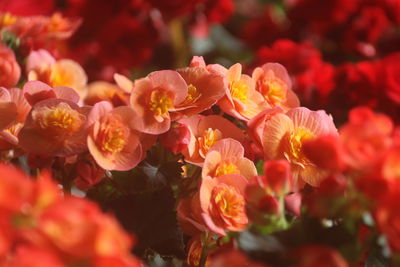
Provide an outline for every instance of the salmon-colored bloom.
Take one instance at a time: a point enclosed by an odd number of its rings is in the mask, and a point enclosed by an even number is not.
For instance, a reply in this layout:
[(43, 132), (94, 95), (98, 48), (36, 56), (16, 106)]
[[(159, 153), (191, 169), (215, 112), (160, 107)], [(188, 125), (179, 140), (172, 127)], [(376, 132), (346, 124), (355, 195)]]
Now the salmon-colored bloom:
[(391, 136), (394, 128), (392, 120), (387, 116), (383, 114), (375, 113), (367, 107), (358, 107), (350, 111), (349, 116), (349, 122), (340, 128), (340, 140), (343, 145), (345, 163), (347, 163), (350, 167), (362, 170), (370, 168), (380, 155), (384, 154), (386, 150), (391, 146), (392, 140)]
[(199, 193), (200, 205), (203, 219), (207, 227), (212, 231), (220, 235), (224, 236), (226, 235), (225, 231), (240, 231), (245, 229), (248, 223), (248, 219), (245, 210), (245, 204), (244, 191), (248, 183), (246, 178), (237, 174), (227, 174), (214, 179), (210, 177), (203, 177)]
[(17, 107), (16, 103), (13, 102), (11, 98), (10, 92), (6, 88), (0, 87), (0, 130), (1, 130), (7, 127), (16, 119), (18, 114)]
[(207, 153), (215, 143), (224, 138), (232, 138), (242, 143), (246, 139), (242, 131), (230, 121), (220, 116), (216, 115), (203, 116), (201, 115), (195, 115), (191, 117), (179, 120), (179, 122), (187, 126), (190, 131), (190, 141), (186, 149), (182, 151), (186, 161), (197, 165), (202, 166)]
[[(190, 266), (199, 266), (201, 258), (201, 255), (204, 247), (202, 244), (201, 235), (196, 235), (189, 241), (187, 246), (188, 248), (188, 253), (186, 261)], [(208, 256), (206, 261), (205, 266), (209, 266), (209, 259)]]
[(24, 96), (28, 102), (32, 107), (34, 105), (38, 102), (47, 99), (54, 98), (68, 100), (78, 104), (79, 100), (79, 96), (77, 92), (71, 88), (63, 86), (60, 86), (53, 88), (46, 84), (40, 81), (29, 81), (24, 84), (22, 92)]
[(101, 214), (99, 208), (93, 203), (88, 202), (87, 200), (72, 197), (68, 197), (54, 203), (45, 210), (37, 219), (37, 230), (39, 235), (32, 241), (35, 244), (51, 248), (54, 247), (64, 255), (75, 258), (89, 258), (98, 255), (119, 255), (127, 251), (131, 244), (129, 238), (123, 233), (121, 229), (114, 220), (105, 215)]
[(262, 143), (264, 133), (264, 129), (267, 121), (269, 120), (275, 115), (279, 113), (283, 113), (285, 111), (279, 107), (273, 107), (275, 108), (270, 108), (266, 109), (255, 116), (250, 120), (249, 120), (247, 124), (248, 128), (248, 133), (250, 137), (254, 143), (257, 149), (261, 150), (262, 152), (263, 148)]
[(55, 156), (68, 156), (80, 153), (86, 150), (87, 123), (86, 116), (88, 112), (88, 108), (81, 108), (75, 103), (71, 101), (60, 99), (46, 99), (35, 104), (30, 112), (24, 125), (19, 134), (19, 145), (28, 152), (42, 155)]
[(209, 177), (218, 178), (223, 175), (230, 174), (239, 174), (249, 179), (257, 175), (257, 171), (254, 162), (244, 157), (244, 149), (242, 145), (237, 141), (231, 138), (227, 138), (219, 141), (212, 147), (206, 155), (202, 171), (202, 178)]
[(87, 190), (93, 186), (101, 181), (105, 176), (105, 171), (96, 164), (93, 159), (83, 159), (77, 162), (76, 171), (77, 175), (74, 180), (74, 184), (80, 189), (83, 190)]
[(176, 106), (177, 111), (171, 114), (174, 119), (184, 116), (188, 117), (208, 109), (224, 96), (226, 89), (226, 85), (224, 82), (223, 76), (218, 74), (209, 72), (205, 67), (189, 67), (177, 70), (186, 82), (188, 86), (188, 93), (185, 100), (183, 102)]
[(292, 84), (289, 76), (286, 69), (281, 64), (277, 63), (267, 63), (262, 66), (255, 69), (252, 74), (252, 77), (255, 82), (255, 87), (258, 92), (260, 92), (265, 99), (271, 107), (277, 106), (282, 108), (286, 110), (299, 106), (299, 101), (296, 95), (292, 90)]
[[(23, 94), (23, 91), (17, 88), (13, 88), (9, 90), (3, 89), (5, 88), (0, 88), (1, 93), (0, 101), (6, 99), (8, 94), (10, 102), (9, 102), (13, 107), (6, 109), (0, 108), (0, 121), (13, 118), (10, 124), (0, 132), (0, 147), (3, 149), (10, 149), (18, 145), (18, 135), (24, 124), (29, 112), (31, 107), (26, 100)], [(15, 108), (15, 114), (14, 112), (14, 106)]]
[(207, 67), (210, 71), (218, 73), (226, 78), (226, 87), (227, 89), (225, 95), (218, 103), (222, 110), (228, 114), (235, 117), (246, 121), (249, 120), (269, 106), (268, 105), (261, 94), (255, 90), (255, 82), (251, 77), (242, 73), (242, 65), (238, 63), (227, 69), (219, 65), (208, 65)]
[(14, 52), (4, 44), (0, 42), (0, 86), (6, 87), (8, 88), (16, 85), (18, 82), (20, 78), (21, 74), (21, 70), (16, 60)]
[(332, 117), (328, 115), (323, 111), (311, 111), (306, 108), (301, 107), (292, 109), (285, 114), (277, 114), (267, 121), (264, 129), (263, 142), (264, 154), (267, 159), (287, 159), (292, 165), (292, 171), (295, 183), (298, 177), (299, 186), (302, 181), (314, 186), (317, 186), (325, 176), (325, 172), (317, 168), (305, 155), (303, 149), (303, 143), (308, 140), (313, 139), (322, 135), (337, 135), (337, 131), (333, 122)]
[(134, 112), (134, 119), (131, 121), (134, 128), (142, 132), (150, 134), (158, 134), (166, 132), (170, 127), (171, 118), (169, 113), (172, 111), (176, 111), (176, 108), (185, 101), (188, 91), (188, 87), (184, 79), (180, 76), (178, 72), (169, 70), (164, 70), (151, 73), (146, 77), (135, 81), (132, 91), (130, 100), (130, 104)]
[(76, 18), (68, 18), (64, 17), (59, 13), (55, 13), (51, 16), (17, 16), (7, 13), (0, 12), (0, 30), (6, 30), (16, 35), (21, 41), (22, 45), (37, 48), (37, 47), (54, 46), (54, 42), (68, 38), (73, 34), (80, 24), (81, 20)]
[(128, 105), (129, 101), (129, 94), (122, 89), (118, 86), (114, 84), (103, 81), (96, 81), (91, 83), (87, 87), (87, 94), (84, 102), (89, 105), (93, 105), (101, 101), (107, 101), (113, 104), (114, 107), (116, 107), (124, 105)]
[(72, 88), (79, 94), (82, 99), (86, 96), (86, 91), (87, 77), (85, 72), (81, 66), (75, 61), (67, 59), (56, 60), (45, 50), (37, 50), (39, 51), (34, 51), (28, 56), (27, 63), (27, 68), (28, 78), (30, 81), (35, 80), (43, 81), (51, 86), (51, 87), (64, 86)]
[(88, 118), (88, 122), (90, 129), (87, 139), (87, 144), (91, 154), (99, 166), (107, 170), (129, 170), (136, 166), (142, 159), (142, 147), (140, 139), (140, 133), (130, 127), (131, 122), (134, 118), (134, 112), (128, 107), (124, 106), (113, 108), (109, 102), (103, 101), (96, 104), (92, 109)]

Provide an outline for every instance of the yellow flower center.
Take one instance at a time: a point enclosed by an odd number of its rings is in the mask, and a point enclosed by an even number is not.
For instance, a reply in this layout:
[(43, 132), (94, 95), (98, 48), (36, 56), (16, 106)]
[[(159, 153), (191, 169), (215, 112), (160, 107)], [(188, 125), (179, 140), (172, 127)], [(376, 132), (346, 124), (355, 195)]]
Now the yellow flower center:
[(275, 105), (279, 103), (281, 103), (286, 100), (286, 95), (287, 91), (282, 81), (278, 79), (268, 79), (264, 78), (266, 79), (260, 79), (257, 83), (257, 88), (263, 95), (266, 100), (271, 104)]
[(206, 155), (209, 150), (215, 143), (221, 139), (222, 139), (222, 133), (218, 129), (214, 129), (208, 128), (209, 129), (205, 130), (201, 136), (197, 138), (199, 146), (199, 153), (201, 157), (205, 158)]
[(244, 211), (245, 213), (245, 202), (243, 197), (234, 187), (222, 184), (214, 188), (212, 194), (213, 203), (215, 207), (218, 211), (223, 217), (228, 218), (234, 219), (239, 218), (245, 216)]
[(124, 148), (126, 146), (129, 135), (129, 130), (122, 123), (119, 118), (115, 116), (108, 116), (102, 120), (100, 124), (99, 131), (97, 139), (99, 144), (102, 151), (108, 153), (114, 153), (121, 152)]
[(214, 174), (216, 177), (227, 174), (240, 174), (240, 172), (237, 166), (234, 164), (230, 162), (221, 162), (216, 169)]
[(185, 100), (185, 102), (186, 102), (190, 103), (195, 101), (200, 97), (200, 93), (199, 92), (195, 86), (191, 84), (189, 84), (188, 89), (188, 94)]
[(245, 82), (241, 80), (240, 81), (236, 81), (232, 82), (231, 83), (229, 87), (232, 98), (236, 99), (244, 103), (247, 102), (247, 96), (249, 89), (249, 88)]
[(77, 111), (73, 109), (66, 103), (60, 103), (54, 107), (42, 107), (34, 110), (32, 115), (34, 119), (37, 123), (40, 128), (44, 130), (47, 130), (49, 134), (60, 135), (71, 135), (79, 130), (84, 120), (84, 116)]
[(52, 66), (49, 79), (49, 85), (53, 87), (62, 86), (69, 86), (69, 87), (73, 86), (73, 78), (69, 72), (59, 67), (57, 67), (57, 63), (56, 65)]
[(289, 146), (288, 145), (288, 150), (285, 154), (285, 156), (288, 160), (301, 166), (304, 167), (305, 164), (309, 163), (309, 161), (303, 153), (302, 149), (302, 145), (304, 141), (314, 138), (314, 134), (308, 129), (303, 127), (298, 127), (292, 132), (288, 138)]
[(172, 108), (173, 108), (173, 103), (171, 98), (169, 94), (166, 92), (162, 90), (155, 90), (151, 93), (150, 100), (150, 108), (154, 113), (155, 116), (162, 116), (168, 114), (168, 110)]
[(13, 14), (6, 12), (8, 13), (4, 13), (0, 18), (0, 27), (6, 27), (14, 24), (17, 20), (17, 16), (11, 15)]

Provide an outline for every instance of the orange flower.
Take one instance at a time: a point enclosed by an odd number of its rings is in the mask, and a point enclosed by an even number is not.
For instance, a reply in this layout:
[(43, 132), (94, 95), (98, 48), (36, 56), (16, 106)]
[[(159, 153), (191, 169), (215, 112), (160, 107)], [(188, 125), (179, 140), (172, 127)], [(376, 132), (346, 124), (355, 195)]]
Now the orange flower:
[(45, 50), (40, 50), (34, 51), (28, 56), (27, 65), (28, 81), (37, 80), (42, 81), (48, 84), (52, 87), (65, 86), (72, 88), (79, 94), (82, 100), (86, 95), (86, 91), (87, 77), (85, 72), (81, 66), (75, 61), (67, 59), (56, 60)]
[(242, 145), (237, 141), (231, 138), (227, 138), (219, 141), (212, 147), (206, 155), (202, 171), (202, 177), (213, 177), (218, 178), (223, 175), (230, 174), (239, 174), (248, 179), (250, 179), (258, 174), (254, 163), (250, 160), (244, 157), (244, 149)]
[(88, 112), (88, 108), (82, 108), (73, 102), (61, 99), (46, 99), (35, 104), (29, 114), (24, 126), (19, 133), (19, 145), (28, 152), (41, 155), (56, 156), (67, 156), (81, 153), (87, 149), (86, 145), (87, 127), (86, 115)]
[(226, 175), (223, 175), (215, 179), (208, 177), (203, 178), (202, 181), (199, 193), (200, 205), (203, 219), (207, 227), (212, 231), (220, 235), (224, 236), (226, 235), (225, 231), (240, 231), (246, 228), (248, 220), (245, 210), (245, 204), (244, 191), (248, 182), (246, 178), (237, 174), (230, 174)]
[(240, 142), (244, 142), (245, 137), (242, 131), (231, 122), (223, 117), (216, 115), (203, 116), (201, 115), (195, 115), (191, 117), (179, 120), (179, 122), (187, 126), (190, 131), (190, 141), (186, 149), (181, 152), (185, 157), (185, 161), (201, 166), (209, 150), (215, 143), (224, 138), (232, 138)]
[(2, 43), (0, 41), (0, 86), (6, 87), (10, 87), (15, 86), (18, 82), (20, 78), (21, 74), (21, 70), (16, 60), (13, 50), (12, 50)]
[(224, 96), (226, 90), (224, 81), (222, 76), (215, 73), (211, 73), (204, 67), (189, 67), (177, 70), (186, 82), (188, 86), (188, 93), (185, 100), (176, 107), (177, 111), (172, 113), (173, 118), (176, 119), (184, 116), (188, 117), (208, 109)]
[(60, 86), (53, 88), (46, 84), (40, 81), (27, 81), (23, 87), (23, 94), (26, 99), (30, 105), (34, 105), (38, 102), (45, 99), (54, 98), (68, 100), (78, 104), (79, 100), (79, 95), (71, 88), (63, 86)]
[(140, 134), (129, 126), (134, 117), (134, 112), (128, 107), (124, 106), (113, 108), (109, 102), (103, 101), (96, 104), (92, 109), (89, 115), (88, 120), (90, 130), (87, 139), (87, 144), (91, 154), (99, 166), (107, 170), (128, 170), (136, 166), (142, 160), (142, 146), (140, 143)]
[(134, 128), (142, 132), (152, 134), (158, 134), (166, 132), (170, 127), (171, 120), (170, 115), (170, 111), (176, 111), (176, 108), (187, 98), (188, 87), (184, 79), (176, 71), (166, 70), (150, 73), (147, 77), (135, 81), (132, 91), (130, 101), (131, 106), (134, 112), (134, 117), (132, 121), (132, 124)]
[(255, 82), (251, 77), (242, 73), (242, 66), (238, 63), (229, 68), (228, 70), (219, 65), (210, 65), (207, 67), (210, 71), (218, 73), (226, 78), (227, 88), (225, 95), (218, 103), (222, 110), (228, 114), (242, 120), (248, 120), (252, 118), (269, 106), (265, 101), (263, 96), (259, 92), (255, 90)]
[(13, 102), (11, 98), (11, 94), (10, 93), (6, 88), (0, 87), (0, 130), (1, 130), (8, 127), (12, 122), (14, 122), (18, 115), (17, 107), (16, 103)]
[(89, 105), (93, 105), (101, 101), (107, 101), (113, 104), (114, 107), (125, 105), (129, 104), (129, 94), (116, 85), (107, 82), (101, 81), (96, 81), (91, 83), (87, 87), (87, 94), (85, 98), (85, 103)]
[(375, 113), (367, 107), (359, 107), (351, 110), (349, 114), (349, 122), (340, 128), (340, 141), (342, 142), (344, 151), (344, 160), (350, 167), (362, 170), (369, 168), (374, 165), (373, 163), (389, 148), (392, 143), (391, 135), (392, 135), (394, 126), (391, 118), (383, 114)]
[(264, 129), (263, 142), (264, 154), (267, 159), (287, 159), (292, 165), (292, 171), (295, 182), (297, 177), (301, 178), (298, 185), (303, 181), (316, 187), (326, 175), (325, 171), (318, 169), (305, 155), (303, 149), (303, 143), (308, 140), (313, 139), (322, 135), (337, 135), (337, 131), (333, 122), (332, 117), (327, 115), (324, 111), (312, 111), (301, 107), (292, 109), (285, 114), (277, 114), (267, 121)]
[(255, 82), (256, 86), (255, 87), (258, 92), (260, 92), (270, 106), (273, 107), (277, 106), (282, 108), (286, 110), (299, 106), (299, 101), (295, 93), (291, 89), (292, 85), (291, 81), (286, 69), (281, 64), (277, 63), (267, 63), (262, 66), (255, 69), (252, 74), (252, 77)]

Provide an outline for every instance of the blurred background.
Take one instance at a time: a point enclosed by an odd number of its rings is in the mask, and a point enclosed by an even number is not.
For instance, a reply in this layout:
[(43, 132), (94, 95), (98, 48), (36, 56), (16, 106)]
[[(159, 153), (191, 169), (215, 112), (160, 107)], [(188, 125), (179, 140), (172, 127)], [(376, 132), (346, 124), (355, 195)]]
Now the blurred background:
[[(57, 58), (70, 58), (79, 62), (88, 74), (90, 81), (111, 80), (114, 73), (118, 72), (134, 78), (141, 77), (154, 70), (179, 68), (186, 66), (194, 55), (204, 56), (206, 63), (218, 63), (228, 67), (237, 62), (244, 64), (246, 73), (250, 73), (254, 67), (269, 62), (279, 62), (285, 66), (292, 78), (295, 92), (299, 95), (302, 105), (314, 109), (324, 109), (333, 114), (336, 124), (346, 121), (348, 109), (360, 105), (368, 106), (391, 116), (395, 121), (400, 122), (400, 0), (200, 0), (0, 0), (0, 11), (22, 16), (43, 15), (49, 16), (58, 11), (66, 17), (79, 19), (81, 24), (75, 33), (67, 40), (46, 48)], [(28, 48), (34, 50), (40, 48), (33, 45)]]

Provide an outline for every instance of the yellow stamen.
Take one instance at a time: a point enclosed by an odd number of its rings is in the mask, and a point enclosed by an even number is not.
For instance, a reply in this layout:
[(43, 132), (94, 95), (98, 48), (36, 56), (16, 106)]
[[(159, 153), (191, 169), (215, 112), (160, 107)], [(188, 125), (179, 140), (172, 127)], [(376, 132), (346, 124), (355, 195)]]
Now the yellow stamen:
[(215, 171), (215, 175), (216, 177), (227, 174), (238, 174), (241, 172), (237, 169), (239, 168), (234, 164), (230, 162), (224, 162), (219, 164)]
[(205, 130), (201, 136), (197, 138), (199, 146), (199, 153), (201, 157), (205, 158), (206, 155), (209, 150), (215, 143), (221, 139), (222, 139), (222, 133), (218, 129), (214, 129), (208, 128), (209, 129)]
[(49, 134), (60, 135), (70, 135), (78, 131), (83, 123), (84, 118), (82, 114), (75, 110), (71, 108), (68, 104), (64, 103), (60, 103), (54, 107), (43, 107), (33, 111), (33, 117), (36, 122), (41, 129), (47, 130)]
[(154, 113), (155, 116), (162, 116), (168, 114), (168, 110), (172, 108), (173, 108), (173, 103), (171, 98), (167, 92), (160, 90), (155, 90), (151, 93), (150, 102), (150, 108)]
[(289, 143), (288, 150), (285, 154), (286, 158), (290, 161), (304, 167), (305, 164), (309, 163), (309, 161), (303, 153), (302, 149), (302, 145), (304, 141), (314, 138), (314, 136), (309, 129), (302, 127), (297, 127), (288, 137), (288, 141)]
[(249, 88), (245, 82), (241, 80), (239, 81), (235, 81), (231, 83), (229, 87), (232, 98), (236, 99), (244, 103), (248, 102), (247, 101), (247, 96), (249, 89)]

